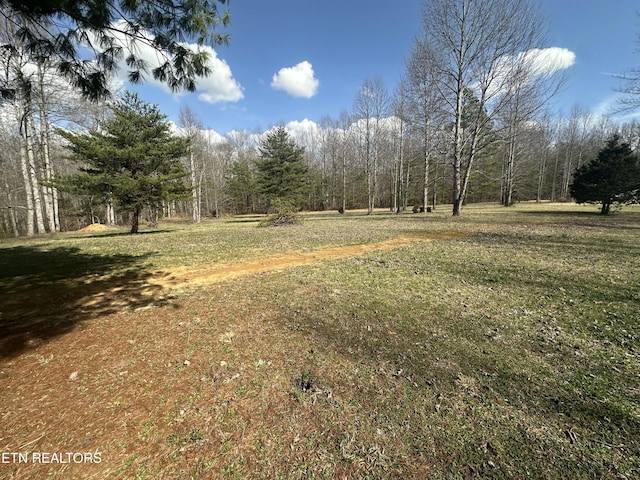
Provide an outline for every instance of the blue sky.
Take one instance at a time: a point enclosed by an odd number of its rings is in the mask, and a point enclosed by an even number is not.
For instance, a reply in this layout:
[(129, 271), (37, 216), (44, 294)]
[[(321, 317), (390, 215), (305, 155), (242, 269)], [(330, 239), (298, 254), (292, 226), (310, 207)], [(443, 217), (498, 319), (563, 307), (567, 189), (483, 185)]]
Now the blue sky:
[[(232, 130), (264, 131), (273, 125), (306, 120), (319, 122), (323, 116), (337, 117), (343, 109), (351, 109), (359, 87), (366, 78), (379, 75), (389, 91), (393, 90), (404, 69), (404, 61), (420, 28), (421, 0), (399, 0), (395, 2), (372, 0), (326, 0), (322, 1), (282, 0), (260, 1), (230, 0), (232, 23), (227, 32), (231, 34), (231, 45), (215, 48), (216, 75), (204, 82), (199, 93), (172, 95), (151, 82), (143, 86), (129, 87), (147, 101), (159, 104), (162, 112), (177, 122), (181, 105), (187, 105), (198, 115), (205, 127), (224, 134)], [(550, 25), (549, 42), (542, 47), (562, 47), (575, 54), (575, 62), (568, 70), (570, 79), (555, 101), (555, 109), (567, 112), (577, 103), (595, 113), (603, 113), (615, 103), (615, 87), (621, 85), (612, 75), (640, 65), (640, 54), (636, 51), (640, 34), (640, 4), (635, 0), (540, 0), (539, 4)]]

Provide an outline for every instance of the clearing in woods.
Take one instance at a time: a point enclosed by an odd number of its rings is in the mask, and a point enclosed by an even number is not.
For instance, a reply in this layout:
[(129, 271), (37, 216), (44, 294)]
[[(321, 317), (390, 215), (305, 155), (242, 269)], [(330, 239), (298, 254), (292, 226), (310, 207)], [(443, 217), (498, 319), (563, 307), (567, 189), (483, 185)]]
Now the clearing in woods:
[(401, 479), (490, 478), (640, 478), (640, 296), (640, 207), (627, 208), (612, 217), (600, 217), (594, 207), (542, 204), (513, 207), (469, 206), (461, 218), (451, 219), (447, 210), (429, 215), (316, 214), (294, 227), (257, 228), (257, 218), (231, 218), (194, 225), (169, 223), (135, 236), (104, 228), (28, 240), (0, 242), (0, 478), (14, 479), (347, 478)]

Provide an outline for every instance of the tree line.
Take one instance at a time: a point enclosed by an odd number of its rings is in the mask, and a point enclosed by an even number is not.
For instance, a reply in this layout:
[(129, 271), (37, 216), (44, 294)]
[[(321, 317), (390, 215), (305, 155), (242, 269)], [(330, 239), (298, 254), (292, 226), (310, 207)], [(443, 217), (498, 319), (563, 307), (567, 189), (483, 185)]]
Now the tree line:
[[(91, 94), (89, 81), (82, 89), (59, 78), (60, 63), (53, 54), (42, 55), (16, 31), (16, 17), (3, 16), (2, 82), (4, 98), (0, 119), (0, 133), (5, 148), (0, 151), (0, 235), (15, 236), (75, 229), (90, 223), (122, 223), (140, 217), (152, 223), (160, 217), (187, 217), (198, 223), (202, 217), (267, 212), (273, 204), (274, 178), (281, 177), (295, 192), (288, 200), (296, 209), (337, 210), (386, 208), (397, 213), (415, 207), (438, 209), (445, 204), (452, 205), (452, 215), (459, 215), (467, 202), (499, 202), (505, 206), (528, 200), (570, 201), (575, 171), (581, 171), (615, 133), (635, 152), (640, 144), (640, 123), (617, 124), (605, 117), (596, 117), (578, 105), (566, 114), (551, 113), (550, 101), (566, 80), (561, 71), (543, 64), (535, 54), (544, 43), (544, 21), (527, 0), (435, 0), (423, 3), (423, 26), (406, 58), (406, 69), (391, 91), (378, 76), (364, 79), (351, 106), (336, 117), (325, 116), (320, 122), (275, 127), (265, 132), (233, 131), (222, 137), (207, 130), (202, 120), (186, 107), (181, 111), (178, 125), (172, 127), (156, 106), (138, 104), (140, 117), (154, 117), (164, 136), (180, 148), (157, 155), (173, 162), (146, 173), (158, 184), (144, 186), (157, 195), (125, 199), (121, 185), (104, 177), (106, 170), (121, 168), (111, 156), (114, 164), (101, 170), (102, 183), (91, 177), (99, 151), (110, 151), (98, 136), (101, 129), (117, 126), (118, 109), (134, 100), (126, 94), (118, 100), (102, 101), (106, 83), (98, 83)], [(282, 165), (270, 163), (277, 155), (268, 152), (275, 135), (300, 158), (285, 176)], [(82, 151), (74, 141), (92, 131), (94, 144)], [(190, 86), (186, 76), (174, 86)], [(160, 190), (161, 178), (166, 178), (168, 190)]]

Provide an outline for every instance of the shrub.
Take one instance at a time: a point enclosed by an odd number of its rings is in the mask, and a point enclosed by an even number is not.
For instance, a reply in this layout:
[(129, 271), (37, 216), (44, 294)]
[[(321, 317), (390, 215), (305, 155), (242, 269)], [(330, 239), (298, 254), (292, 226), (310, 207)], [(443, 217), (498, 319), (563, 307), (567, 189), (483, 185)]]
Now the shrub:
[(261, 222), (260, 226), (279, 226), (294, 225), (300, 223), (299, 215), (297, 209), (292, 202), (277, 198), (271, 201), (267, 218)]

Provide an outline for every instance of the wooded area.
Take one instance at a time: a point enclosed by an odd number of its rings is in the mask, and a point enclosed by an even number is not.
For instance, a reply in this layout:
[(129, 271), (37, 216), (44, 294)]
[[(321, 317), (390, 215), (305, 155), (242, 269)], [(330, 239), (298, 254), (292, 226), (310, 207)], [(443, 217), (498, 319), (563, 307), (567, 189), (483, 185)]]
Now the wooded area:
[[(524, 200), (571, 201), (570, 186), (576, 170), (595, 157), (614, 132), (635, 151), (640, 143), (640, 123), (618, 124), (606, 117), (596, 116), (577, 105), (568, 113), (553, 111), (550, 101), (567, 80), (559, 70), (531, 54), (544, 40), (544, 24), (527, 0), (472, 2), (425, 2), (423, 28), (407, 56), (406, 70), (397, 85), (389, 89), (379, 77), (365, 78), (354, 96), (353, 105), (335, 117), (327, 116), (318, 123), (306, 122), (307, 128), (288, 132), (304, 152), (306, 191), (303, 208), (309, 210), (335, 210), (387, 208), (398, 213), (413, 206), (437, 208), (452, 203), (454, 215), (459, 215), (465, 202), (500, 202), (505, 207)], [(61, 192), (55, 186), (56, 177), (73, 174), (87, 165), (71, 160), (60, 131), (88, 132), (113, 115), (113, 102), (88, 102), (85, 95), (59, 76), (55, 57), (36, 56), (16, 35), (16, 27), (5, 15), (2, 27), (2, 84), (12, 86), (13, 95), (1, 105), (0, 134), (4, 147), (0, 153), (0, 236), (7, 237), (77, 229), (91, 223), (124, 223), (130, 221), (131, 211), (89, 192)], [(182, 216), (197, 222), (204, 216), (266, 212), (269, 198), (259, 178), (260, 145), (277, 127), (264, 132), (231, 131), (221, 139), (203, 127), (207, 121), (185, 108), (173, 133), (190, 139), (191, 149), (182, 160), (192, 192), (188, 200), (164, 199), (162, 205), (147, 205), (142, 212), (143, 219)]]

